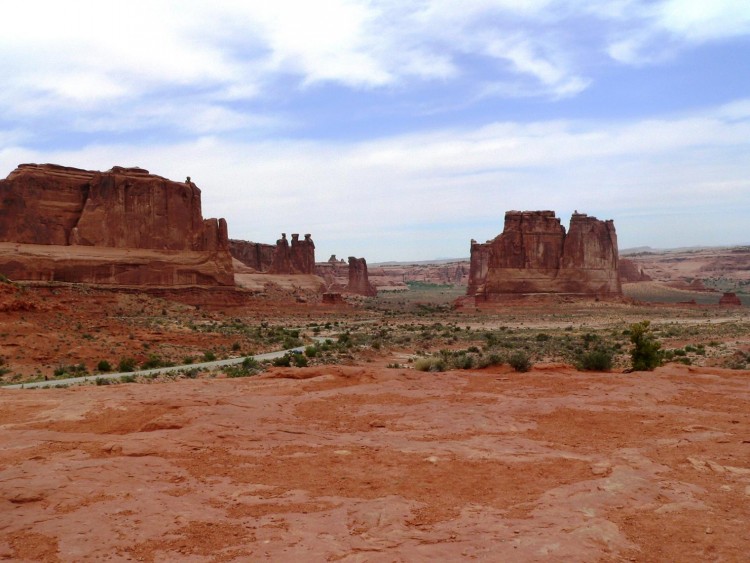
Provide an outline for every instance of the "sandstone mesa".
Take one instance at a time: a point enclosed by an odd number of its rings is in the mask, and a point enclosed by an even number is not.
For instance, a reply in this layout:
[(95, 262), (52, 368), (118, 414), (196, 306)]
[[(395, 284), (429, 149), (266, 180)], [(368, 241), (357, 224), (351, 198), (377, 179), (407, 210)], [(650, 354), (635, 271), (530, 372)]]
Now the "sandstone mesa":
[(234, 279), (226, 223), (224, 219), (203, 219), (201, 211), (201, 192), (193, 182), (175, 182), (138, 168), (115, 167), (105, 172), (91, 171), (49, 164), (22, 164), (0, 183), (0, 267), (5, 275), (17, 280), (50, 281), (120, 285), (165, 286), (234, 286)]
[(614, 221), (602, 221), (582, 213), (573, 213), (568, 233), (553, 211), (507, 211), (505, 217), (504, 231), (494, 239), (483, 244), (472, 241), (469, 280), (467, 295), (477, 302), (496, 301), (510, 296), (536, 294), (557, 294), (604, 297), (621, 296), (622, 290), (618, 270), (618, 249)]

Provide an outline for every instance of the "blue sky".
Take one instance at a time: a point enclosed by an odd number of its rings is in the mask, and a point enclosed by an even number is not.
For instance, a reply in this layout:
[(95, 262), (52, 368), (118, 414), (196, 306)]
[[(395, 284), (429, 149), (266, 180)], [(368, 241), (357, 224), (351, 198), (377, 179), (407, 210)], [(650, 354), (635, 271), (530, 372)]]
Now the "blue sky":
[(469, 239), (486, 240), (501, 232), (505, 210), (554, 209), (566, 225), (573, 209), (615, 221), (621, 248), (641, 246), (667, 247), (750, 243), (750, 8), (748, 0), (603, 0), (596, 3), (572, 0), (365, 0), (171, 2), (158, 0), (49, 2), (28, 0), (3, 4), (0, 22), (0, 177), (22, 162), (49, 162), (103, 171), (115, 165), (138, 166), (179, 181), (189, 174), (203, 191), (203, 216), (227, 218), (231, 237), (271, 243), (283, 232), (313, 233), (319, 261), (331, 254), (365, 256), (370, 262), (468, 256)]

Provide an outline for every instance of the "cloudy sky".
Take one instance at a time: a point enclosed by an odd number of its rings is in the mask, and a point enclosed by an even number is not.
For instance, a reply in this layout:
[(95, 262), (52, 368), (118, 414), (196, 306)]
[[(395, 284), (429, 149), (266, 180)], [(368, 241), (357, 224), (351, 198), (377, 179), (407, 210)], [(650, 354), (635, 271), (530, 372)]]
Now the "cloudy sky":
[(204, 217), (227, 217), (231, 237), (271, 243), (283, 232), (313, 233), (319, 261), (331, 254), (365, 256), (369, 262), (467, 256), (471, 237), (483, 241), (501, 233), (505, 210), (554, 209), (566, 225), (573, 209), (615, 221), (621, 247), (750, 244), (750, 3), (746, 0), (384, 0), (46, 1), (4, 2), (0, 22), (0, 178), (23, 162), (49, 162), (103, 171), (115, 165), (138, 166), (179, 181), (190, 175), (202, 190)]

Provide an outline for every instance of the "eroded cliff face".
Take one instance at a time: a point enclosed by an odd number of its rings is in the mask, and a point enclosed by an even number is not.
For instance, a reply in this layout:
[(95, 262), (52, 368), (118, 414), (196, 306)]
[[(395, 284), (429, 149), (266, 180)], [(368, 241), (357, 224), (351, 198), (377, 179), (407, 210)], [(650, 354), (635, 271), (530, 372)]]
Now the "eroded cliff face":
[(472, 241), (468, 294), (480, 301), (489, 301), (515, 295), (552, 293), (559, 294), (603, 296), (622, 295), (618, 271), (618, 255), (615, 229), (612, 221), (603, 221), (578, 213), (573, 214), (568, 234), (553, 211), (508, 211), (506, 215), (503, 233), (493, 240), (483, 244)]
[(138, 168), (115, 167), (106, 172), (90, 171), (49, 164), (22, 164), (4, 180), (0, 180), (0, 244), (5, 249), (0, 254), (0, 269), (15, 279), (67, 281), (86, 283), (150, 285), (234, 285), (226, 222), (222, 219), (202, 219), (201, 192), (192, 182), (175, 182)]
[(305, 234), (303, 240), (299, 240), (299, 234), (294, 233), (290, 244), (284, 232), (274, 245), (238, 240), (229, 240), (231, 255), (247, 266), (259, 272), (283, 275), (315, 275), (315, 246), (310, 234)]
[(369, 283), (367, 265), (365, 258), (348, 257), (348, 272), (349, 282), (347, 288), (348, 292), (366, 296), (377, 296), (377, 290)]

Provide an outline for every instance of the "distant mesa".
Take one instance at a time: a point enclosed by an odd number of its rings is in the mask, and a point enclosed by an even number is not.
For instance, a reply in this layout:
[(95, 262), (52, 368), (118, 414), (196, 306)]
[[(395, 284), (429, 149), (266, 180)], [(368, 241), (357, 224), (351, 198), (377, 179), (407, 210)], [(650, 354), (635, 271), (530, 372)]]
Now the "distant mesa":
[(573, 213), (568, 233), (553, 211), (507, 211), (505, 217), (504, 231), (494, 239), (485, 243), (472, 242), (467, 296), (472, 297), (477, 303), (494, 301), (522, 295), (557, 294), (579, 296), (613, 297), (622, 295), (618, 266), (617, 239), (613, 220), (602, 221), (582, 213)]
[(327, 292), (338, 292), (366, 296), (377, 296), (377, 290), (369, 279), (367, 263), (365, 258), (348, 257), (348, 263), (338, 259), (332, 254), (328, 261), (317, 263), (315, 267), (315, 273), (326, 281)]
[(719, 306), (742, 306), (742, 302), (736, 294), (732, 292), (727, 292), (722, 295), (719, 301)]
[(623, 258), (620, 258), (618, 267), (620, 279), (622, 283), (634, 283), (639, 282), (652, 281), (652, 278), (644, 270), (641, 266), (632, 260)]
[(234, 286), (234, 279), (225, 219), (203, 219), (201, 211), (201, 192), (193, 182), (175, 182), (138, 168), (114, 167), (106, 172), (92, 171), (50, 164), (22, 164), (0, 183), (0, 272), (15, 280), (56, 281), (99, 284), (163, 286)]

